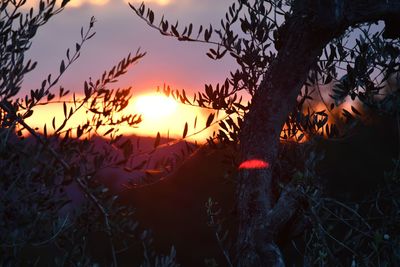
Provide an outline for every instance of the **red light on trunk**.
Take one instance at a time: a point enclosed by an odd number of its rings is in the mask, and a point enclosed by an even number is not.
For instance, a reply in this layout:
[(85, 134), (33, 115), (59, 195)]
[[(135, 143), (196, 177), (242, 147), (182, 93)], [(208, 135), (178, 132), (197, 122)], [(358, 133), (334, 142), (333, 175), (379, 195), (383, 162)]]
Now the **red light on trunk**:
[(242, 162), (239, 166), (239, 169), (260, 169), (267, 168), (269, 167), (269, 163), (259, 159), (253, 159)]

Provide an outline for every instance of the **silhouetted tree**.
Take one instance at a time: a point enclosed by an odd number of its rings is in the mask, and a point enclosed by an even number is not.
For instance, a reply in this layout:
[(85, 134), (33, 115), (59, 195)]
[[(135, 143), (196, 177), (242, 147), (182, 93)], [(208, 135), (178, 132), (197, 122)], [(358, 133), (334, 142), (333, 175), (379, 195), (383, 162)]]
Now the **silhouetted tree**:
[[(205, 91), (195, 95), (190, 101), (185, 92), (164, 88), (164, 92), (187, 104), (225, 111), (226, 116), (219, 121), (213, 112), (207, 121), (207, 127), (213, 122), (218, 122), (222, 129), (211, 139), (240, 144), (241, 162), (260, 160), (268, 165), (263, 168), (241, 168), (237, 182), (237, 199), (238, 227), (235, 257), (237, 266), (284, 266), (283, 254), (277, 243), (284, 236), (293, 236), (304, 228), (303, 212), (305, 208), (305, 187), (294, 179), (283, 186), (273, 171), (279, 163), (279, 139), (310, 139), (317, 134), (331, 137), (340, 136), (340, 129), (334, 124), (327, 124), (329, 114), (349, 96), (352, 100), (356, 99), (372, 109), (377, 109), (398, 116), (397, 90), (388, 93), (383, 97), (376, 97), (383, 92), (388, 78), (396, 76), (399, 70), (399, 34), (397, 25), (400, 12), (400, 0), (302, 0), (284, 1), (238, 0), (231, 6), (222, 21), (220, 29), (202, 26), (195, 32), (192, 24), (180, 29), (163, 18), (158, 26), (154, 24), (155, 14), (143, 4), (138, 7), (131, 6), (138, 16), (164, 35), (175, 37), (181, 41), (195, 41), (216, 45), (206, 54), (213, 59), (219, 59), (228, 54), (235, 58), (240, 67), (219, 86), (205, 85)], [(332, 103), (328, 103), (321, 97), (326, 109), (315, 111), (305, 108), (305, 104), (312, 96), (311, 89), (321, 94), (322, 85), (331, 88)], [(353, 105), (350, 111), (343, 109), (344, 120), (351, 121), (361, 113)], [(249, 105), (242, 104), (239, 91), (246, 91), (252, 96)], [(310, 262), (304, 256), (304, 266), (312, 266)], [(330, 253), (331, 261), (338, 263), (334, 255)]]

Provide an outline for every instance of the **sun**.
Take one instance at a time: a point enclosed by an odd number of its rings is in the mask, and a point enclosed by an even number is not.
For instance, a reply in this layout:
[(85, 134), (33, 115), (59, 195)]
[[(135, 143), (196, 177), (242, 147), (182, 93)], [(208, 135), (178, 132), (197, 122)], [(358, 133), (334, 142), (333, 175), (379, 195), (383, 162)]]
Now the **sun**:
[(187, 120), (188, 116), (182, 114), (194, 114), (187, 112), (182, 112), (186, 109), (183, 105), (171, 98), (158, 93), (151, 93), (149, 94), (139, 95), (132, 98), (128, 106), (123, 113), (126, 114), (134, 114), (141, 115), (142, 120), (141, 123), (134, 128), (124, 128), (123, 132), (149, 136), (155, 136), (159, 131), (161, 135), (167, 135), (171, 137), (176, 137), (178, 136), (177, 132), (181, 132), (185, 122), (181, 120)]
[(188, 130), (187, 135), (190, 140), (204, 140), (211, 135), (213, 129), (203, 130), (208, 115), (203, 112), (200, 108), (194, 106), (182, 104), (171, 97), (168, 97), (159, 93), (151, 93), (147, 94), (139, 95), (133, 97), (123, 114), (140, 114), (143, 120), (135, 127), (121, 127), (121, 132), (127, 134), (131, 134), (154, 137), (159, 132), (162, 137), (177, 138), (182, 138), (185, 125), (187, 124)]
[(156, 119), (164, 119), (170, 116), (177, 111), (178, 103), (174, 100), (165, 96), (157, 94), (152, 94), (150, 95), (146, 95), (140, 96), (135, 99), (133, 103), (133, 108), (137, 113), (141, 114), (144, 120), (149, 119), (153, 120)]

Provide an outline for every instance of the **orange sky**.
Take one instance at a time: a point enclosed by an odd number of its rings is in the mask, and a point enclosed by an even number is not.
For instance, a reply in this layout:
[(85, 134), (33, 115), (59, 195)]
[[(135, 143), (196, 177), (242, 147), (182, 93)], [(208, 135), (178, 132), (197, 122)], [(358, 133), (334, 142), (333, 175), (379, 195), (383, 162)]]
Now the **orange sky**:
[[(38, 67), (32, 72), (25, 76), (23, 87), (25, 92), (39, 87), (43, 79), (49, 74), (57, 75), (60, 62), (65, 56), (66, 48), (75, 48), (75, 42), (79, 42), (81, 27), (87, 28), (90, 17), (95, 16), (96, 20), (95, 27), (96, 35), (83, 46), (79, 60), (71, 66), (58, 83), (68, 90), (82, 95), (82, 84), (91, 77), (95, 80), (130, 52), (135, 53), (139, 47), (148, 54), (115, 84), (115, 88), (133, 86), (133, 97), (127, 112), (137, 113), (146, 113), (136, 109), (135, 99), (145, 95), (154, 94), (158, 86), (169, 85), (174, 89), (185, 89), (188, 95), (203, 89), (204, 84), (214, 84), (222, 82), (237, 66), (234, 60), (228, 56), (220, 61), (212, 61), (205, 54), (211, 46), (196, 43), (180, 42), (172, 38), (165, 37), (148, 26), (134, 14), (127, 4), (128, 0), (72, 0), (64, 11), (55, 17), (38, 32), (26, 57), (38, 61)], [(148, 0), (144, 2), (155, 11), (159, 18), (163, 15), (171, 22), (180, 21), (181, 26), (191, 23), (198, 26), (212, 24), (218, 27), (220, 18), (224, 16), (227, 6), (234, 0)], [(171, 137), (181, 137), (185, 123), (189, 123), (189, 134), (195, 130), (191, 127), (197, 115), (197, 130), (203, 126), (208, 115), (202, 110), (178, 104), (171, 112), (162, 112), (155, 116), (144, 115), (144, 120), (138, 129), (121, 129), (124, 133), (156, 136), (158, 131), (166, 135), (168, 130)], [(53, 115), (62, 116), (62, 105), (54, 105), (38, 108), (29, 121), (33, 126), (42, 128), (45, 122), (50, 125)], [(85, 119), (85, 115), (76, 115), (69, 124), (72, 127)], [(202, 141), (216, 129), (209, 129), (196, 138)], [(28, 5), (36, 5), (40, 0), (29, 0)], [(143, 0), (130, 0), (131, 3), (138, 5)], [(154, 109), (160, 109), (156, 103)], [(146, 105), (151, 105), (148, 100)]]
[[(188, 126), (187, 140), (205, 141), (217, 128), (215, 124), (215, 126), (203, 131), (209, 112), (204, 110), (179, 103), (172, 99), (157, 93), (147, 93), (131, 99), (131, 102), (121, 115), (128, 114), (142, 114), (143, 121), (138, 125), (138, 129), (127, 126), (122, 126), (118, 127), (120, 133), (127, 135), (133, 134), (155, 137), (158, 131), (162, 137), (178, 138), (182, 137), (183, 130), (186, 122)], [(52, 120), (55, 116), (56, 128), (62, 123), (64, 116), (61, 102), (49, 105), (36, 107), (33, 115), (25, 120), (29, 126), (37, 127), (41, 132), (46, 122), (48, 131), (51, 132)], [(83, 123), (90, 118), (90, 113), (86, 115), (86, 110), (82, 109), (72, 117), (66, 127), (74, 128)], [(109, 128), (100, 128), (98, 134), (106, 132)], [(69, 103), (67, 110), (69, 110), (70, 105)]]
[[(41, 29), (33, 41), (32, 47), (27, 56), (39, 62), (36, 70), (26, 76), (23, 87), (27, 91), (38, 86), (47, 75), (57, 70), (61, 60), (65, 58), (65, 52), (67, 48), (75, 46), (75, 42), (79, 42), (81, 25), (86, 29), (90, 17), (94, 15), (97, 21), (95, 25), (96, 35), (82, 48), (81, 57), (66, 73), (58, 84), (81, 95), (83, 82), (90, 77), (97, 79), (103, 71), (109, 69), (116, 63), (130, 52), (135, 52), (139, 47), (148, 54), (114, 85), (117, 87), (133, 86), (133, 98), (126, 112), (143, 113), (143, 121), (138, 129), (126, 128), (121, 128), (122, 132), (129, 134), (141, 134), (155, 136), (158, 130), (166, 136), (168, 131), (171, 137), (181, 137), (185, 122), (189, 124), (189, 134), (195, 131), (192, 126), (197, 115), (197, 131), (203, 127), (208, 114), (201, 110), (176, 103), (174, 108), (170, 112), (160, 111), (157, 115), (151, 114), (148, 109), (143, 111), (137, 108), (137, 99), (145, 99), (141, 96), (154, 94), (158, 86), (170, 85), (175, 89), (184, 89), (189, 93), (202, 90), (205, 83), (215, 83), (223, 81), (230, 71), (236, 68), (233, 60), (228, 58), (220, 62), (211, 61), (205, 54), (210, 46), (179, 42), (171, 38), (165, 38), (156, 31), (149, 28), (144, 22), (139, 19), (129, 7), (126, 0), (71, 0), (66, 9)], [(196, 25), (212, 23), (216, 24), (224, 14), (227, 6), (233, 1), (227, 0), (220, 0), (216, 3), (212, 0), (197, 1), (193, 0), (149, 0), (144, 2), (161, 17), (164, 13), (172, 22), (179, 18), (182, 24), (192, 22)], [(63, 117), (63, 111), (61, 103), (38, 107), (32, 117), (28, 121), (31, 125), (41, 129), (46, 122), (50, 126), (52, 118), (56, 116), (57, 121), (61, 121)], [(84, 112), (73, 117), (69, 126), (74, 127), (86, 118)], [(197, 140), (203, 140), (212, 133), (211, 129), (197, 136)], [(38, 4), (39, 0), (29, 0), (27, 4), (32, 5)], [(132, 4), (139, 5), (143, 0), (130, 0)], [(160, 102), (155, 101), (153, 109), (160, 109)], [(145, 105), (152, 106), (150, 97)], [(172, 100), (162, 100), (166, 103)]]

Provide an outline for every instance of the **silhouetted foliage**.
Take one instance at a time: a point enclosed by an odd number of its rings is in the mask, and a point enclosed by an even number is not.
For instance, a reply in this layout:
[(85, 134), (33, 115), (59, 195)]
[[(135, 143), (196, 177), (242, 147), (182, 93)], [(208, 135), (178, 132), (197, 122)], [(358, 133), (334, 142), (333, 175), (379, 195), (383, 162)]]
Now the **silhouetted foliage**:
[[(205, 128), (216, 122), (221, 128), (208, 141), (214, 147), (224, 144), (238, 145), (239, 157), (233, 157), (236, 164), (251, 159), (257, 159), (269, 163), (270, 168), (252, 170), (242, 169), (237, 176), (237, 210), (238, 232), (234, 235), (233, 248), (227, 262), (229, 266), (284, 266), (283, 248), (300, 234), (304, 238), (301, 247), (294, 245), (293, 250), (299, 250), (299, 260), (286, 259), (300, 266), (328, 265), (345, 266), (399, 265), (399, 248), (397, 200), (390, 200), (398, 190), (397, 178), (387, 180), (371, 195), (366, 196), (357, 204), (352, 196), (341, 201), (328, 197), (324, 191), (324, 177), (317, 174), (316, 169), (325, 151), (318, 151), (317, 147), (327, 138), (341, 142), (356, 134), (362, 124), (371, 124), (371, 114), (384, 114), (399, 122), (399, 66), (400, 46), (398, 33), (394, 28), (394, 18), (400, 14), (399, 1), (327, 1), (309, 0), (279, 1), (237, 0), (229, 8), (217, 29), (214, 25), (195, 27), (192, 23), (183, 27), (169, 22), (164, 16), (157, 22), (153, 11), (142, 4), (137, 7), (130, 5), (134, 12), (150, 26), (164, 35), (183, 41), (204, 43), (212, 46), (206, 55), (216, 61), (229, 55), (237, 61), (238, 69), (217, 86), (206, 84), (204, 90), (189, 98), (184, 90), (174, 90), (166, 86), (162, 91), (185, 104), (211, 109)], [(220, 228), (215, 227), (217, 243), (222, 244)], [(207, 206), (213, 226), (215, 221), (210, 201)], [(385, 202), (386, 211), (382, 211), (376, 203)], [(300, 152), (290, 161), (292, 150)], [(250, 101), (246, 103), (241, 96), (248, 94)], [(399, 176), (396, 165), (393, 177)], [(222, 248), (224, 255), (230, 254)]]
[[(137, 15), (162, 34), (182, 41), (199, 42), (212, 45), (206, 56), (216, 61), (230, 55), (238, 64), (238, 69), (217, 85), (206, 84), (203, 91), (190, 96), (183, 90), (174, 90), (167, 86), (158, 91), (185, 104), (208, 109), (210, 113), (201, 131), (218, 124), (220, 129), (207, 140), (210, 147), (228, 149), (231, 154), (223, 159), (231, 165), (224, 177), (236, 186), (236, 207), (227, 221), (218, 202), (208, 197), (203, 211), (224, 259), (224, 266), (282, 266), (286, 263), (297, 266), (366, 266), (399, 265), (399, 150), (382, 181), (368, 176), (362, 183), (373, 189), (355, 193), (359, 184), (336, 170), (343, 166), (352, 170), (362, 158), (364, 165), (374, 165), (368, 155), (340, 156), (340, 162), (330, 148), (342, 146), (356, 151), (364, 137), (357, 131), (375, 123), (370, 117), (383, 114), (399, 125), (399, 36), (395, 26), (400, 9), (398, 0), (373, 1), (353, 0), (328, 1), (310, 0), (279, 1), (237, 0), (228, 9), (219, 29), (212, 25), (195, 28), (192, 23), (182, 29), (164, 18), (156, 25), (154, 12), (142, 4), (138, 7), (130, 6)], [(120, 255), (132, 248), (143, 258), (132, 258), (132, 263), (144, 266), (175, 266), (176, 251), (173, 246), (165, 257), (154, 253), (151, 232), (141, 229), (133, 217), (133, 208), (122, 204), (114, 193), (96, 178), (105, 168), (115, 167), (130, 172), (141, 170), (146, 175), (126, 186), (136, 192), (136, 198), (150, 199), (152, 191), (165, 187), (172, 191), (167, 195), (187, 210), (163, 211), (169, 216), (191, 216), (176, 189), (185, 189), (192, 180), (186, 180), (177, 186), (167, 179), (171, 172), (194, 147), (185, 141), (185, 148), (171, 158), (157, 159), (156, 154), (176, 141), (164, 144), (163, 138), (158, 132), (152, 149), (148, 152), (137, 152), (131, 140), (118, 135), (118, 126), (125, 125), (134, 127), (142, 121), (139, 114), (120, 116), (132, 96), (131, 88), (112, 89), (110, 85), (145, 55), (139, 51), (126, 57), (95, 81), (91, 79), (83, 83), (81, 96), (58, 86), (61, 77), (78, 58), (86, 42), (93, 37), (94, 17), (90, 20), (88, 30), (81, 29), (81, 39), (73, 49), (68, 49), (55, 74), (48, 76), (25, 96), (22, 84), (24, 75), (34, 70), (37, 64), (24, 58), (36, 31), (67, 5), (68, 0), (56, 4), (55, 0), (39, 1), (37, 8), (22, 10), (27, 1), (5, 0), (0, 6), (0, 266), (50, 265), (61, 266), (118, 266)], [(27, 124), (26, 119), (33, 115), (36, 107), (61, 102), (64, 116), (45, 124), (41, 132)], [(81, 110), (88, 114), (88, 120), (70, 127), (68, 123)], [(249, 160), (265, 163), (263, 168), (237, 168)], [(183, 141), (196, 133), (190, 132), (191, 124), (185, 123), (182, 134)], [(106, 145), (100, 148), (96, 145), (96, 136), (107, 137)], [(205, 258), (205, 266), (216, 266), (221, 263), (213, 258)], [(193, 190), (181, 195), (198, 198), (202, 192)], [(133, 160), (145, 153), (147, 158), (140, 162)], [(162, 198), (157, 207), (169, 207)], [(400, 132), (383, 136), (394, 139)], [(338, 162), (334, 169), (329, 169), (333, 161)], [(385, 158), (384, 151), (375, 157)], [(152, 163), (157, 170), (147, 169)], [(393, 128), (383, 128), (387, 133)]]
[[(65, 59), (61, 60), (58, 70), (44, 79), (40, 86), (31, 90), (25, 96), (26, 90), (21, 88), (24, 76), (35, 69), (37, 63), (26, 59), (25, 54), (31, 46), (32, 39), (40, 28), (54, 16), (62, 11), (69, 1), (65, 0), (57, 4), (55, 0), (38, 1), (37, 6), (26, 9), (26, 0), (5, 0), (0, 3), (0, 197), (0, 266), (94, 266), (98, 264), (106, 266), (117, 266), (119, 254), (134, 244), (144, 253), (142, 259), (131, 259), (137, 263), (142, 262), (142, 266), (175, 266), (175, 252), (173, 248), (168, 256), (158, 256), (152, 251), (150, 234), (138, 228), (138, 224), (133, 217), (133, 209), (118, 202), (118, 196), (100, 183), (93, 177), (104, 168), (122, 165), (132, 154), (132, 150), (126, 149), (126, 145), (120, 144), (124, 157), (119, 157), (117, 153), (111, 153), (112, 144), (118, 144), (122, 136), (118, 134), (118, 127), (122, 125), (135, 126), (142, 120), (138, 114), (120, 115), (129, 102), (132, 95), (131, 88), (111, 89), (111, 84), (127, 71), (129, 67), (139, 61), (146, 54), (138, 51), (133, 55), (129, 55), (95, 81), (90, 79), (83, 84), (82, 94), (72, 93), (57, 84), (65, 72), (78, 59), (86, 42), (94, 36), (93, 27), (96, 19), (91, 18), (87, 29), (82, 28), (80, 34), (81, 40), (74, 45), (74, 49), (67, 49)], [(35, 114), (35, 107), (52, 104), (61, 102), (64, 118), (56, 118), (44, 125), (41, 133), (27, 123), (26, 119)], [(68, 122), (82, 110), (86, 111), (87, 119), (80, 125), (68, 126)], [(106, 149), (99, 149), (92, 137), (98, 135), (108, 137)], [(107, 253), (98, 253), (103, 249)]]

